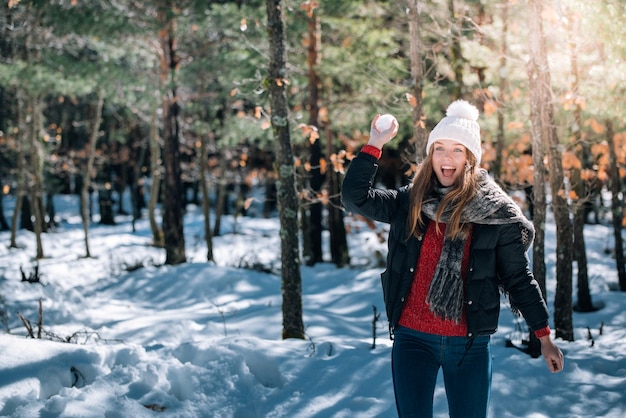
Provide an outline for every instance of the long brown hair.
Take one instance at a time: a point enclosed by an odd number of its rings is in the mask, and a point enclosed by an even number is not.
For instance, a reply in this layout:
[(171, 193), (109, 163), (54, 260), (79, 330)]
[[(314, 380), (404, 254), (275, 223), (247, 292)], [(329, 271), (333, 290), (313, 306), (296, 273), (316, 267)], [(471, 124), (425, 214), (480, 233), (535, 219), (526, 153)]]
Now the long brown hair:
[[(453, 210), (446, 228), (446, 236), (450, 238), (466, 238), (472, 225), (463, 223), (461, 218), (463, 208), (474, 196), (478, 188), (478, 164), (475, 156), (466, 147), (466, 156), (467, 160), (465, 169), (451, 189), (442, 199), (437, 210), (435, 220), (439, 222), (443, 213), (450, 206)], [(424, 198), (430, 194), (439, 183), (433, 168), (432, 159), (432, 147), (428, 155), (417, 167), (410, 192), (410, 199), (411, 205), (407, 222), (408, 236), (413, 235), (419, 237), (427, 222), (422, 211), (422, 207), (425, 202)], [(438, 225), (436, 230), (440, 233)]]

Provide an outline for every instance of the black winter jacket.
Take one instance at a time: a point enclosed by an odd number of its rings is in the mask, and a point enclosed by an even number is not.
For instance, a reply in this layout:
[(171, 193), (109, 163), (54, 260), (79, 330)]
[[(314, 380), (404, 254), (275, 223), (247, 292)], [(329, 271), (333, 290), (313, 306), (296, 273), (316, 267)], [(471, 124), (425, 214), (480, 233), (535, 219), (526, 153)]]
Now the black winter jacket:
[[(497, 225), (483, 225), (475, 224), (472, 230), (469, 269), (464, 297), (466, 306), (468, 337), (493, 334), (497, 329), (500, 307), (500, 287), (508, 295), (513, 309), (521, 313), (532, 330), (538, 330), (548, 326), (549, 314), (538, 285), (529, 269), (528, 259), (521, 237), (520, 228), (517, 224)], [(421, 238), (413, 236), (407, 239), (406, 223), (409, 209), (409, 186), (396, 190), (376, 189), (373, 185), (378, 167), (376, 158), (362, 151), (351, 163), (342, 185), (342, 199), (347, 210), (374, 220), (390, 224), (386, 270), (380, 276), (391, 336), (399, 320), (414, 277), (421, 248)]]

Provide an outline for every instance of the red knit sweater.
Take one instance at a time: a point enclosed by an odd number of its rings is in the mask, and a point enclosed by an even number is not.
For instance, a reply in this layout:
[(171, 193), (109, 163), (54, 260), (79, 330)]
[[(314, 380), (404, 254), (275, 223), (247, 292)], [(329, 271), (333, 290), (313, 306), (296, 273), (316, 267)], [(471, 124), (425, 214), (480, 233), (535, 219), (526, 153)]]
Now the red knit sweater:
[[(435, 221), (429, 221), (423, 240), (420, 256), (415, 270), (415, 274), (409, 294), (404, 306), (399, 325), (422, 332), (445, 336), (467, 336), (467, 324), (465, 311), (463, 311), (461, 319), (458, 323), (452, 320), (441, 318), (431, 311), (426, 301), (432, 278), (434, 274), (442, 251), (445, 234), (446, 224), (439, 223), (440, 232), (436, 232)], [(470, 239), (467, 239), (464, 249), (461, 272), (464, 283), (466, 279), (469, 261)]]

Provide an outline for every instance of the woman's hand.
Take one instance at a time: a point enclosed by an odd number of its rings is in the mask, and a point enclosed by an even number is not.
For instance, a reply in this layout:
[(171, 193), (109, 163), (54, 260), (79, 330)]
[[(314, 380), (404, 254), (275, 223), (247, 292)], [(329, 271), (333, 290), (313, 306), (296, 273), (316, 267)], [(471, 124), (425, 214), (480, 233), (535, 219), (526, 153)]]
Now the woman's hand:
[(563, 354), (556, 344), (551, 340), (550, 335), (548, 335), (540, 338), (541, 346), (541, 351), (548, 368), (552, 373), (556, 373), (562, 371), (564, 366), (564, 358)]
[(370, 136), (368, 144), (377, 148), (382, 149), (385, 144), (395, 137), (398, 131), (398, 125), (394, 120), (391, 124), (389, 128), (383, 131), (379, 131), (376, 125), (377, 120), (382, 115), (377, 114), (371, 123)]

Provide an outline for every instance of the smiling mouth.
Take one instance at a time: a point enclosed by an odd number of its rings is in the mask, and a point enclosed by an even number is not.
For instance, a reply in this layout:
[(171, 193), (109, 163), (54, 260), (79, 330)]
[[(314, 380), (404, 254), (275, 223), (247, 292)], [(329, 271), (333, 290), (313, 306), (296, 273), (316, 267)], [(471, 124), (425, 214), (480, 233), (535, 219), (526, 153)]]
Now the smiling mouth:
[(456, 170), (456, 168), (452, 166), (448, 166), (444, 165), (441, 167), (442, 175), (445, 177), (452, 177), (454, 173)]

